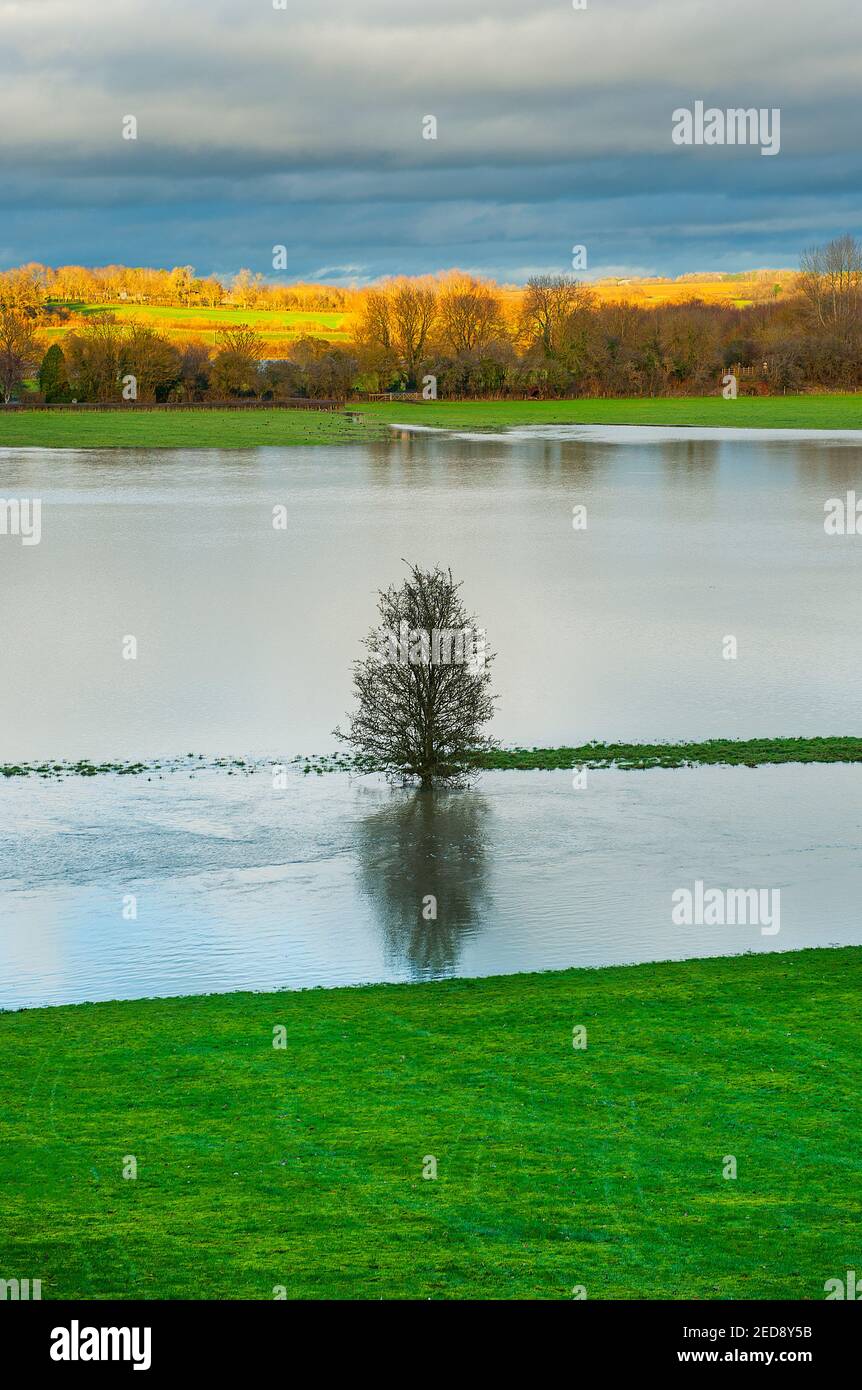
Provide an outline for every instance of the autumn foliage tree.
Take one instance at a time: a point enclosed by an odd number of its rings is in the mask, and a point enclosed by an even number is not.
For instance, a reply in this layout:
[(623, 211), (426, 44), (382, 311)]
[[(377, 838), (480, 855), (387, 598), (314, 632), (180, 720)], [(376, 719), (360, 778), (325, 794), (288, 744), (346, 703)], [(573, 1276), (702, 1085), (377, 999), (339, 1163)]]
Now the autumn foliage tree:
[(242, 324), (221, 329), (217, 337), (217, 350), (212, 364), (211, 381), (212, 391), (215, 396), (248, 396), (257, 394), (260, 389), (259, 363), (262, 355), (261, 339), (253, 327)]
[(107, 402), (119, 397), (120, 368), (125, 330), (113, 314), (93, 314), (80, 330), (68, 334), (64, 341), (64, 348), (70, 381), (75, 398), (82, 401)]
[(407, 374), (410, 383), (415, 385), (418, 367), (429, 345), (430, 337), (437, 315), (437, 293), (433, 282), (403, 278), (393, 284), (389, 298), (391, 343)]

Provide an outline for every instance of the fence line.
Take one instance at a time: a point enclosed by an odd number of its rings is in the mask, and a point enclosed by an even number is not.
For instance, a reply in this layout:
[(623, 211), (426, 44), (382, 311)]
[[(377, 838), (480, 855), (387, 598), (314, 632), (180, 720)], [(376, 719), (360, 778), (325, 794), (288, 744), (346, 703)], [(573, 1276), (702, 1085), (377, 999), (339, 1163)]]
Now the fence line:
[(10, 411), (100, 411), (111, 410), (137, 412), (156, 411), (211, 410), (300, 409), (329, 411), (342, 410), (347, 402), (332, 400), (316, 400), (301, 398), (289, 398), (277, 400), (239, 400), (235, 399), (194, 402), (152, 402), (130, 401), (82, 402), (11, 402), (0, 408)]

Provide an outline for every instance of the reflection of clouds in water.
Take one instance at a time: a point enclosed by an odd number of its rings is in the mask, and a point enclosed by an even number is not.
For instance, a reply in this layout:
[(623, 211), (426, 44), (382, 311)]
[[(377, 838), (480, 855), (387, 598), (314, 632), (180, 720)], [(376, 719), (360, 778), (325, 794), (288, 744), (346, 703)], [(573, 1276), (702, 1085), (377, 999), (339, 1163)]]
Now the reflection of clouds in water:
[[(484, 797), (472, 790), (394, 793), (386, 805), (361, 820), (356, 831), (356, 848), (360, 869), (360, 883), (381, 928), (388, 963), (408, 964), (415, 978), (450, 974), (457, 966), (462, 938), (478, 929), (480, 912), (488, 903), (486, 845), (490, 809)], [(436, 921), (423, 918), (423, 901), (431, 894), (436, 900)]]

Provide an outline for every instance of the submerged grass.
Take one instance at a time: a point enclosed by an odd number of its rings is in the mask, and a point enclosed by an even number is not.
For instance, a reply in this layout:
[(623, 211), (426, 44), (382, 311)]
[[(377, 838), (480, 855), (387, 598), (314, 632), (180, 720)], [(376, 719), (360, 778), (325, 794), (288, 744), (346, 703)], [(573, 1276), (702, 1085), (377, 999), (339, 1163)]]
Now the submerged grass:
[[(561, 770), (584, 766), (591, 768), (616, 767), (623, 769), (674, 768), (714, 764), (752, 767), (783, 763), (862, 763), (862, 738), (849, 736), (742, 739), (738, 740), (716, 739), (698, 742), (637, 744), (596, 742), (550, 748), (496, 748), (476, 754), (467, 761), (471, 770)], [(149, 775), (216, 768), (253, 774), (279, 764), (279, 759), (257, 760), (235, 757), (207, 758), (202, 754), (189, 754), (184, 758), (143, 761), (66, 761), (60, 760), (0, 764), (0, 776), (7, 778), (33, 776), (44, 778), (103, 775)], [(371, 758), (340, 752), (324, 755), (297, 755), (281, 763), (305, 774), (335, 772), (368, 773), (381, 770)]]
[(624, 769), (670, 768), (716, 764), (751, 767), (782, 763), (809, 763), (862, 762), (862, 738), (850, 737), (786, 738), (735, 740), (720, 739), (672, 744), (591, 743), (572, 747), (496, 749), (475, 758), (474, 765), (482, 769), (549, 770), (584, 766), (595, 768), (614, 766)]

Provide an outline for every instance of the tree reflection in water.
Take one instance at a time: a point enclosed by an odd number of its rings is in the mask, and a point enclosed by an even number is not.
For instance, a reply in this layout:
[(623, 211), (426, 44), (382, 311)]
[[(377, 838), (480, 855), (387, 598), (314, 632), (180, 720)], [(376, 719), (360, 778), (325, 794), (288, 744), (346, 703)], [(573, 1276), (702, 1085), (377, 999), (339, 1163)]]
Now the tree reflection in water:
[[(429, 978), (451, 974), (457, 966), (463, 938), (481, 929), (483, 912), (488, 904), (486, 842), (490, 808), (481, 793), (471, 790), (392, 791), (385, 805), (359, 822), (356, 846), (362, 890), (371, 903), (383, 935), (388, 964), (409, 965), (413, 978)], [(436, 900), (436, 919), (422, 915), (429, 896)]]

